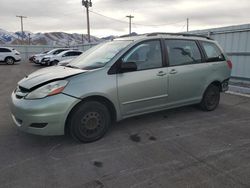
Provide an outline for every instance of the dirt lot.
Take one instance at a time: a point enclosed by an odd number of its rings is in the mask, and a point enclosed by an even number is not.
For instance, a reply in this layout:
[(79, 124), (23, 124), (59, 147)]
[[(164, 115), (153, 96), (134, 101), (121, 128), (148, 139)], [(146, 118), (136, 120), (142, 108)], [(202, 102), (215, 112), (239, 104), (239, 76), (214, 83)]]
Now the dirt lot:
[(203, 112), (194, 107), (187, 107), (155, 113), (125, 120), (116, 124), (106, 136), (99, 141), (88, 144), (80, 144), (67, 137), (43, 137), (26, 134), (18, 131), (10, 118), (9, 105), (10, 95), (18, 80), (40, 67), (27, 63), (18, 65), (11, 66), (0, 65), (0, 76), (1, 80), (0, 101), (0, 187), (21, 187), (25, 188), (32, 187), (108, 187), (121, 188), (134, 187), (161, 187), (166, 188), (181, 187), (216, 187), (220, 188), (239, 187), (250, 187), (250, 98), (236, 96), (223, 93), (220, 107), (215, 112)]

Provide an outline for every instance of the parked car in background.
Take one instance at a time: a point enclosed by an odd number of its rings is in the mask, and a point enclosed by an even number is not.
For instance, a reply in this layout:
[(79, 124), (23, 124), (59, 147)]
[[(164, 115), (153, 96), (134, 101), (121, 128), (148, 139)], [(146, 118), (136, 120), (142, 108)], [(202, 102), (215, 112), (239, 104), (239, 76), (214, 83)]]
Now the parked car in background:
[(58, 48), (51, 50), (45, 54), (41, 54), (38, 56), (34, 57), (34, 63), (44, 65), (41, 63), (44, 57), (46, 56), (50, 57), (48, 56), (51, 56), (61, 53), (62, 51), (69, 50), (68, 48)]
[(0, 47), (0, 62), (3, 62), (7, 64), (15, 64), (13, 63), (21, 61), (21, 57), (19, 52), (13, 48), (5, 47)]
[(41, 53), (33, 55), (32, 54), (29, 58), (29, 60), (31, 63), (35, 63), (35, 58), (37, 58), (37, 57), (46, 55), (49, 51), (46, 51)]
[(88, 50), (64, 67), (60, 66), (55, 66), (37, 71), (23, 78), (18, 84), (17, 88), (12, 94), (11, 110), (13, 120), (19, 129), (33, 134), (44, 135), (61, 135), (68, 131), (75, 139), (85, 142), (90, 142), (101, 138), (107, 131), (113, 121), (118, 121), (130, 117), (142, 114), (189, 105), (198, 104), (202, 110), (207, 111), (215, 110), (219, 104), (220, 98), (220, 93), (227, 90), (232, 67), (232, 63), (216, 41), (207, 37), (184, 34), (152, 33), (133, 37), (118, 38), (112, 41), (100, 44)]
[(67, 51), (62, 51), (62, 52), (55, 55), (48, 55), (44, 56), (43, 60), (42, 58), (41, 64), (49, 65), (50, 66), (55, 65), (59, 64), (57, 63), (63, 60), (71, 59), (78, 56), (82, 54), (82, 51), (76, 50), (65, 50)]

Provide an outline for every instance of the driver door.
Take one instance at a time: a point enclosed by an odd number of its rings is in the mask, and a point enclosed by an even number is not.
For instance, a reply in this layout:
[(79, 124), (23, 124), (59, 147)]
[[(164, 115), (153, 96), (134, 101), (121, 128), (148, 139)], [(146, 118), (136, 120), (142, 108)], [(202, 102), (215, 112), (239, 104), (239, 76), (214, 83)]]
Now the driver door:
[(137, 70), (131, 72), (119, 73), (117, 76), (118, 96), (120, 104), (121, 111), (123, 116), (125, 117), (156, 110), (166, 106), (168, 91), (167, 93), (168, 88), (167, 67), (163, 67), (163, 59), (161, 45), (160, 40), (151, 40), (149, 41), (141, 42), (128, 51), (122, 59), (122, 63), (134, 62), (137, 66)]

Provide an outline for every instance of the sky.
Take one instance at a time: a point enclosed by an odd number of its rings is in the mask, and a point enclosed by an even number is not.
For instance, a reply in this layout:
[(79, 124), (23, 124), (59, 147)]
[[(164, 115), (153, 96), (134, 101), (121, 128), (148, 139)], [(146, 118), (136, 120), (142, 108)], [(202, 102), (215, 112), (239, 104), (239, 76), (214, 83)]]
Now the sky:
[[(99, 37), (114, 35), (119, 35), (128, 34), (128, 19), (125, 15), (133, 15), (132, 24), (132, 32), (142, 33), (157, 32), (181, 32), (186, 31), (186, 21), (189, 17), (189, 30), (195, 30), (242, 24), (250, 23), (249, 9), (250, 5), (250, 0), (160, 0), (92, 0), (93, 5), (90, 9), (90, 17), (91, 35)], [(5, 30), (14, 32), (20, 30), (20, 18), (17, 18), (16, 15), (23, 15), (28, 17), (24, 19), (24, 30), (29, 31), (34, 33), (39, 32), (46, 32), (59, 31), (71, 33), (87, 33), (86, 24), (86, 9), (82, 5), (81, 0), (0, 0), (0, 28)]]

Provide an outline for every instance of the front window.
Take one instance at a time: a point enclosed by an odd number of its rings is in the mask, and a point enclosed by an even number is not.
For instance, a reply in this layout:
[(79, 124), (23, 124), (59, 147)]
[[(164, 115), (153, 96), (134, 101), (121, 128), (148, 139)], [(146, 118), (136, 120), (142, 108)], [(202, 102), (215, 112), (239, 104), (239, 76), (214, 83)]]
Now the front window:
[(162, 58), (160, 41), (158, 40), (151, 40), (153, 41), (148, 41), (141, 43), (130, 50), (128, 54), (122, 59), (123, 63), (130, 62), (134, 62), (137, 66), (137, 70), (144, 70), (149, 69), (158, 68), (162, 67)]
[(56, 55), (66, 50), (62, 49), (60, 50), (58, 50), (53, 53), (53, 55)]
[(92, 69), (99, 68), (104, 66), (109, 62), (123, 49), (129, 45), (132, 41), (112, 41), (110, 42), (102, 43), (96, 46), (91, 48), (83, 53), (78, 57), (71, 62), (68, 66), (70, 67), (74, 67), (82, 69)]

